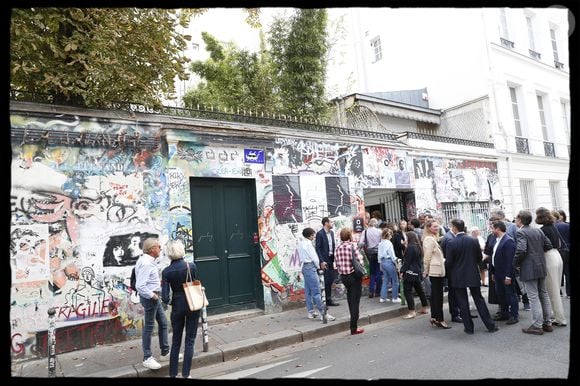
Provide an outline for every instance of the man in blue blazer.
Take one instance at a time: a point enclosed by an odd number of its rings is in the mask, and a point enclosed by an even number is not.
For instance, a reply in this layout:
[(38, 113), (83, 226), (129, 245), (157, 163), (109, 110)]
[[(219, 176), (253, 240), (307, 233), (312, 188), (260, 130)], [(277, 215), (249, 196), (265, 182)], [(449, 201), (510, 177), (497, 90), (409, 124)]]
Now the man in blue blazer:
[(451, 275), (452, 279), (451, 284), (454, 289), (461, 316), (464, 326), (464, 332), (468, 334), (474, 334), (474, 323), (470, 316), (469, 303), (467, 295), (467, 288), (469, 288), (471, 295), (481, 319), (490, 333), (498, 330), (498, 329), (491, 317), (480, 288), (481, 284), (481, 279), (479, 269), (479, 264), (482, 258), (481, 249), (478, 240), (465, 234), (465, 225), (463, 220), (454, 218), (451, 222), (451, 230), (455, 234), (455, 238), (449, 241), (446, 248), (446, 259), (445, 264), (446, 272)]
[(506, 224), (500, 220), (492, 222), (492, 228), (495, 239), (490, 264), (490, 274), (493, 275), (496, 293), (500, 306), (500, 314), (493, 318), (497, 321), (505, 320), (510, 325), (518, 322), (518, 301), (515, 288), (515, 271), (513, 267), (513, 261), (515, 254), (516, 247), (514, 239), (507, 234)]
[(333, 225), (333, 221), (326, 217), (322, 219), (323, 228), (316, 233), (315, 246), (316, 251), (321, 263), (320, 264), (321, 268), (324, 269), (324, 278), (326, 301), (326, 306), (337, 306), (340, 304), (332, 300), (332, 284), (337, 276), (337, 272), (334, 266), (334, 252), (336, 247), (335, 244), (334, 232), (332, 231)]

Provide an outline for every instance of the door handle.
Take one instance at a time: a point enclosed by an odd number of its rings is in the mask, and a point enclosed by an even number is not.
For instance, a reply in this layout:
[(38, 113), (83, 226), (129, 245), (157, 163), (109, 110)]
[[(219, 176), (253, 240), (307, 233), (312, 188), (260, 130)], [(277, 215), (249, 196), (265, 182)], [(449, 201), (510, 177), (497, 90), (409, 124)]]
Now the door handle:
[(228, 254), (228, 250), (226, 250), (228, 249), (224, 250), (224, 254), (227, 255)]

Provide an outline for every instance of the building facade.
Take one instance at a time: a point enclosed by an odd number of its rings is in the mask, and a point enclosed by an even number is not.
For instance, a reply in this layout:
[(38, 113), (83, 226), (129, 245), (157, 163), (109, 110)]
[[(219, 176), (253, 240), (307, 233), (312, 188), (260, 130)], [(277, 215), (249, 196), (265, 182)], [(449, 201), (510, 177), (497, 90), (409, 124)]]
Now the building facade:
[[(376, 94), (386, 90), (427, 89), (430, 107), (457, 113), (455, 130), (463, 127), (464, 133), (455, 137), (481, 141), (482, 130), (472, 130), (472, 126), (459, 124), (465, 114), (459, 113), (464, 105), (480, 98), (487, 98), (489, 111), (486, 123), (495, 146), (501, 187), (505, 195), (504, 206), (508, 218), (513, 218), (519, 209), (535, 210), (539, 206), (569, 211), (568, 184), (570, 153), (570, 92), (568, 46), (568, 9), (551, 7), (547, 8), (421, 9), (379, 9), (352, 8), (345, 10), (335, 10), (335, 17), (342, 16), (351, 37), (341, 48), (345, 58), (356, 58), (328, 71), (337, 79), (354, 79), (351, 88), (341, 90), (346, 96), (354, 91), (365, 94)], [(438, 135), (444, 135), (442, 125)]]
[[(295, 247), (305, 226), (321, 229), (321, 217), (333, 217), (336, 230), (361, 224), (367, 206), (379, 204), (392, 220), (415, 217), (417, 205), (422, 209), (462, 200), (490, 203), (490, 186), (494, 188), (493, 200), (502, 201), (501, 189), (497, 189), (498, 169), (489, 144), (449, 139), (408, 130), (424, 121), (440, 121), (440, 111), (369, 98), (376, 106), (380, 101), (388, 114), (380, 118), (383, 123), (397, 115), (396, 122), (365, 130), (267, 118), (173, 108), (153, 112), (141, 106), (116, 106), (108, 111), (14, 101), (10, 105), (12, 159), (11, 174), (11, 357), (17, 360), (47, 355), (47, 309), (56, 309), (58, 353), (141, 336), (143, 308), (134, 302), (129, 284), (131, 269), (141, 254), (142, 241), (149, 236), (183, 240), (187, 253), (186, 259), (195, 261), (208, 297), (210, 314), (256, 307), (269, 314), (303, 304), (303, 286)], [(446, 140), (447, 152), (433, 150), (437, 140)], [(485, 209), (475, 213), (474, 223), (486, 219)], [(170, 262), (165, 258), (160, 259), (160, 269)], [(450, 211), (470, 209), (447, 206)], [(344, 296), (336, 286), (336, 298)]]

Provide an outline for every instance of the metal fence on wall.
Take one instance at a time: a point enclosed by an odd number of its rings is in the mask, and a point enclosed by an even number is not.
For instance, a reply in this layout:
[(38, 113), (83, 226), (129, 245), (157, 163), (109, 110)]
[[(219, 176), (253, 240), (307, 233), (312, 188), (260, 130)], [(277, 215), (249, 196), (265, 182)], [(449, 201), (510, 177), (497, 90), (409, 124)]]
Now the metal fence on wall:
[(487, 224), (490, 214), (489, 202), (485, 201), (478, 201), (473, 202), (448, 202), (442, 203), (442, 220), (448, 227), (451, 220), (457, 218), (462, 220), (465, 222), (466, 230), (467, 232), (472, 226), (476, 226), (480, 229), (482, 237), (486, 238), (490, 232), (489, 232)]

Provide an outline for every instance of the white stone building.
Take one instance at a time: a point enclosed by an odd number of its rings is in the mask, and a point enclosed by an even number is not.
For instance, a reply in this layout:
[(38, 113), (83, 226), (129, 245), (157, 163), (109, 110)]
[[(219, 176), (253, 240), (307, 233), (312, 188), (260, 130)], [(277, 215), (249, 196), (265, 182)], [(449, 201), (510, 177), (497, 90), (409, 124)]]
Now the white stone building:
[[(353, 8), (332, 10), (332, 17), (342, 17), (351, 39), (335, 50), (342, 53), (343, 61), (329, 69), (329, 89), (337, 89), (342, 96), (355, 92), (365, 94), (394, 90), (428, 89), (429, 108), (454, 111), (482, 98), (487, 99), (485, 116), (487, 127), (474, 131), (471, 126), (456, 126), (454, 134), (462, 134), (461, 138), (481, 141), (481, 129), (491, 135), (495, 148), (506, 214), (510, 219), (522, 208), (533, 210), (540, 206), (569, 211), (568, 186), (570, 151), (570, 94), (568, 48), (568, 9), (552, 8), (475, 8), (401, 9)], [(437, 136), (443, 132), (440, 126)]]

